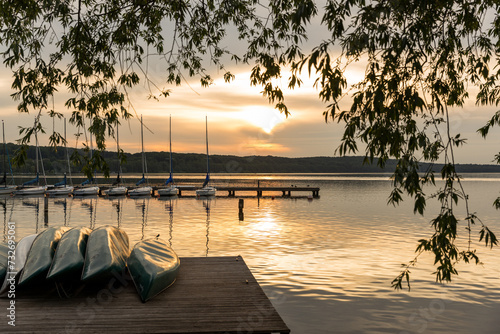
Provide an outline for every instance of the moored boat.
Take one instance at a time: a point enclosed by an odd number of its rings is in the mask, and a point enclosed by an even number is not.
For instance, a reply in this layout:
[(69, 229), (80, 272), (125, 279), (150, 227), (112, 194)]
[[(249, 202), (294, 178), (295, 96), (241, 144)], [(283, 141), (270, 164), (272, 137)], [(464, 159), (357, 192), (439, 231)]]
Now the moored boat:
[(127, 264), (129, 271), (142, 302), (146, 302), (166, 289), (174, 283), (178, 274), (180, 266), (180, 261), (176, 253), (162, 240), (158, 238), (154, 238), (138, 242), (134, 247), (128, 259)]
[(216, 192), (216, 188), (212, 186), (209, 185), (210, 181), (210, 171), (208, 143), (208, 125), (207, 116), (206, 119), (206, 146), (207, 168), (207, 172), (205, 180), (202, 186), (202, 188), (196, 190), (195, 192), (197, 197), (202, 197), (215, 196)]
[(40, 233), (33, 242), (29, 251), (23, 271), (19, 279), (19, 286), (45, 281), (48, 272), (52, 263), (53, 257), (58, 244), (61, 238), (66, 231), (70, 229), (69, 227), (49, 227), (49, 228)]
[(99, 187), (97, 186), (91, 186), (87, 187), (75, 188), (73, 191), (73, 196), (94, 196), (98, 195), (99, 191)]
[(114, 186), (104, 191), (103, 194), (109, 196), (125, 196), (127, 193), (127, 187), (123, 186)]
[(143, 186), (145, 187), (140, 187), (128, 190), (128, 195), (132, 197), (145, 196), (150, 196), (152, 193), (152, 187), (148, 186)]
[(170, 152), (170, 156), (169, 160), (170, 164), (169, 176), (164, 185), (169, 187), (161, 188), (157, 190), (158, 196), (174, 196), (178, 195), (179, 191), (177, 187), (174, 186), (174, 182), (172, 172), (173, 172), (172, 165), (172, 149), (171, 130), (171, 117), (170, 115), (169, 128), (169, 132)]
[(141, 180), (139, 180), (135, 185), (139, 188), (129, 189), (128, 191), (128, 195), (132, 197), (147, 196), (151, 196), (152, 194), (152, 187), (147, 185), (139, 187), (140, 185), (148, 182), (145, 176), (146, 172), (146, 162), (144, 149), (143, 132), (143, 123), (142, 114), (141, 116), (141, 148), (142, 176)]
[(81, 279), (84, 281), (89, 281), (104, 280), (112, 277), (113, 273), (121, 273), (126, 267), (126, 262), (130, 252), (129, 245), (129, 240), (127, 234), (122, 230), (112, 226), (104, 226), (96, 229), (91, 233), (88, 239), (84, 266)]
[(65, 233), (61, 238), (56, 249), (50, 268), (47, 274), (47, 279), (71, 279), (76, 278), (80, 279), (85, 260), (85, 255), (88, 238), (91, 232), (90, 228), (82, 227), (74, 227)]

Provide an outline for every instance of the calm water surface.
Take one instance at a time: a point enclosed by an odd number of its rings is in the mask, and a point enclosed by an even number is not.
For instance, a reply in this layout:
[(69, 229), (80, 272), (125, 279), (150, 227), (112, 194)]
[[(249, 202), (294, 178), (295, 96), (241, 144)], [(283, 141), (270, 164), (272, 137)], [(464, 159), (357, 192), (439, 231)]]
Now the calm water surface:
[[(219, 197), (209, 200), (184, 197), (171, 200), (155, 199), (49, 198), (48, 225), (89, 226), (116, 225), (126, 230), (132, 243), (158, 234), (170, 243), (179, 256), (242, 256), (293, 333), (500, 333), (500, 249), (491, 250), (475, 244), (484, 265), (459, 265), (460, 275), (449, 285), (439, 285), (434, 282), (432, 259), (428, 256), (421, 257), (416, 268), (412, 270), (412, 292), (395, 292), (389, 285), (399, 272), (400, 264), (412, 259), (418, 239), (430, 236), (429, 219), (437, 214), (438, 204), (429, 204), (427, 217), (414, 216), (410, 200), (396, 208), (386, 204), (391, 185), (385, 175), (282, 175), (214, 175), (215, 185), (240, 184), (255, 185), (258, 179), (261, 185), (290, 185), (320, 187), (320, 198), (311, 200), (301, 194), (296, 198), (280, 198), (281, 193), (267, 194), (259, 199), (244, 193), (244, 218), (238, 215), (238, 198)], [(500, 174), (467, 175), (464, 184), (470, 195), (472, 212), (476, 212), (483, 222), (500, 236), (500, 213), (492, 207), (493, 200), (500, 195)], [(43, 198), (9, 198), (0, 198), (0, 211), (5, 221), (16, 221), (18, 238), (46, 229)], [(202, 182), (203, 176), (178, 176), (185, 183)]]

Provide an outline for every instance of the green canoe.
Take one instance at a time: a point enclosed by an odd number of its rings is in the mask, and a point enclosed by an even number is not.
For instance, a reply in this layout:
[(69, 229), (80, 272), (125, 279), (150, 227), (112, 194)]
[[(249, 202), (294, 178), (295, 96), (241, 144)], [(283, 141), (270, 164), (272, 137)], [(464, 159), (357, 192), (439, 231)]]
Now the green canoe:
[(20, 286), (42, 281), (45, 281), (48, 272), (50, 268), (55, 251), (62, 236), (70, 227), (50, 227), (39, 234), (35, 239), (28, 254), (24, 268), (19, 280), (19, 284)]
[(47, 275), (47, 279), (55, 279), (62, 280), (75, 278), (80, 279), (85, 260), (85, 255), (88, 238), (91, 232), (91, 230), (85, 227), (74, 227), (65, 233), (60, 240), (56, 249), (52, 263), (52, 264)]
[[(15, 276), (14, 281), (19, 277), (25, 265), (28, 254), (32, 244), (38, 235), (34, 234), (22, 238), (16, 246), (15, 261), (15, 265), (14, 270), (9, 271)], [(3, 295), (9, 288), (12, 282), (10, 279), (9, 275), (7, 275), (4, 280), (1, 288), (0, 289), (0, 295)]]
[(2, 242), (1, 244), (0, 242), (0, 282), (3, 282), (8, 271), (8, 258), (9, 246), (6, 242)]
[(130, 252), (128, 236), (124, 231), (112, 226), (106, 226), (95, 229), (91, 234), (88, 239), (84, 266), (81, 281), (93, 281), (110, 279), (113, 275), (113, 273), (118, 274), (126, 268), (126, 262)]
[(180, 266), (180, 260), (174, 251), (162, 240), (158, 238), (154, 238), (138, 242), (134, 247), (127, 262), (128, 268), (134, 283), (142, 301), (145, 302), (156, 296), (175, 282)]

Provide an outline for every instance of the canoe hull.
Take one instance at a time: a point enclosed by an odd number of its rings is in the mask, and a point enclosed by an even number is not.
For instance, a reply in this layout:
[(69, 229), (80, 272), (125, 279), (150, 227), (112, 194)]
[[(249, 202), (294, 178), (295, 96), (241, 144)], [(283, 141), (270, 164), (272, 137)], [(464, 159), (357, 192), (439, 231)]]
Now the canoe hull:
[(16, 246), (15, 261), (15, 265), (14, 269), (9, 272), (15, 273), (15, 277), (9, 277), (9, 275), (6, 276), (0, 289), (0, 295), (4, 294), (8, 289), (8, 288), (11, 283), (10, 279), (13, 278), (14, 281), (17, 281), (25, 265), (29, 251), (33, 243), (37, 236), (38, 235), (34, 234), (22, 238)]
[(2, 242), (1, 244), (0, 242), (0, 282), (3, 282), (8, 271), (8, 258), (9, 246), (6, 242)]
[(66, 227), (50, 227), (39, 234), (33, 242), (29, 251), (24, 268), (19, 280), (19, 285), (21, 286), (35, 283), (45, 281), (48, 272), (52, 263), (55, 251), (60, 240), (63, 235), (70, 228)]
[(85, 255), (88, 238), (91, 232), (90, 229), (83, 227), (75, 227), (65, 233), (60, 240), (55, 252), (52, 264), (47, 275), (47, 279), (65, 280), (80, 279), (85, 261)]
[(121, 273), (126, 267), (126, 262), (130, 253), (129, 246), (129, 240), (127, 235), (124, 231), (112, 226), (104, 226), (93, 230), (88, 239), (85, 258), (85, 262), (81, 279), (83, 281), (103, 281), (112, 277), (114, 273)]
[(166, 289), (174, 283), (178, 274), (180, 266), (180, 260), (174, 251), (161, 239), (155, 238), (138, 242), (134, 247), (127, 262), (128, 268), (142, 302), (146, 302)]

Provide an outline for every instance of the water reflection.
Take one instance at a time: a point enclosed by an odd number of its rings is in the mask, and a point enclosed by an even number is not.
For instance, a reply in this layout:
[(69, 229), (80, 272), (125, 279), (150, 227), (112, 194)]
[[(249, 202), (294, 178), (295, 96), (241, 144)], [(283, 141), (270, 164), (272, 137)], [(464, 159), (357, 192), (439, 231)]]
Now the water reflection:
[(141, 213), (142, 220), (141, 229), (141, 239), (139, 240), (143, 240), (145, 236), (145, 230), (147, 226), (148, 213), (149, 209), (149, 203), (150, 199), (149, 197), (147, 198), (143, 197), (142, 199), (138, 198), (134, 198), (135, 202), (136, 208), (140, 209)]
[(89, 217), (89, 228), (91, 229), (95, 229), (96, 224), (97, 212), (97, 208), (98, 198), (96, 197), (74, 197), (73, 200), (81, 201), (81, 207), (82, 207), (88, 211)]
[[(2, 196), (1, 199), (0, 204), (2, 208), (4, 218), (3, 229), (3, 241), (7, 241), (7, 223), (12, 221), (12, 217), (14, 210), (14, 200), (9, 196)], [(8, 207), (8, 201), (11, 202), (10, 209), (10, 213), (8, 213), (9, 211), (7, 207)]]
[(65, 199), (58, 199), (54, 200), (54, 204), (57, 205), (62, 206), (64, 217), (64, 226), (68, 226), (68, 223), (70, 219), (71, 215), (71, 207), (73, 202), (70, 198), (70, 202), (69, 215), (68, 213), (68, 198), (63, 198)]
[[(310, 184), (321, 188), (319, 199), (259, 198), (245, 197), (245, 221), (240, 221), (238, 215), (238, 198), (197, 199), (192, 197), (137, 199), (70, 198), (51, 207), (51, 217), (62, 217), (63, 210), (67, 211), (66, 225), (88, 224), (89, 216), (91, 227), (115, 223), (126, 231), (132, 243), (161, 233), (180, 256), (231, 256), (241, 254), (253, 273), (294, 333), (328, 333), (334, 325), (337, 332), (417, 332), (408, 321), (416, 311), (420, 322), (419, 310), (435, 306), (434, 300), (443, 300), (447, 308), (427, 324), (427, 333), (438, 332), (448, 323), (447, 332), (467, 333), (468, 329), (477, 326), (479, 332), (495, 332), (499, 326), (486, 326), (485, 317), (475, 319), (476, 315), (488, 310), (497, 312), (500, 298), (500, 268), (497, 264), (500, 253), (499, 247), (490, 250), (476, 244), (484, 266), (460, 266), (460, 274), (443, 295), (443, 287), (434, 283), (432, 259), (427, 257), (419, 258), (419, 267), (412, 270), (414, 281), (411, 293), (397, 293), (391, 290), (390, 282), (399, 271), (399, 265), (413, 257), (416, 243), (419, 238), (426, 237), (429, 231), (429, 218), (413, 215), (413, 207), (409, 201), (396, 208), (385, 205), (391, 183), (380, 180), (346, 180), (328, 181), (294, 180), (293, 184)], [(35, 198), (18, 198), (0, 199), (0, 210), (4, 215), (4, 239), (6, 222), (12, 217), (16, 224), (18, 239), (33, 232), (33, 222), (37, 221), (41, 203)], [(480, 212), (482, 221), (498, 234), (500, 230), (498, 213), (491, 204), (498, 194), (498, 182), (469, 182), (473, 211)], [(500, 325), (496, 317), (490, 316), (488, 322), (492, 325)], [(462, 310), (467, 310), (475, 317), (467, 317)], [(50, 224), (62, 224), (62, 219)]]
[(203, 199), (203, 207), (205, 208), (206, 214), (206, 251), (205, 256), (208, 257), (209, 251), (209, 242), (210, 222), (210, 207), (212, 199), (215, 199), (215, 197), (208, 197)]
[(119, 228), (121, 227), (122, 217), (123, 213), (122, 204), (124, 197), (117, 197), (112, 199), (112, 206), (114, 206), (116, 211), (117, 217), (117, 228)]
[(35, 233), (39, 233), (39, 224), (40, 204), (40, 197), (28, 197), (24, 196), (23, 198), (22, 196), (22, 206), (34, 208), (35, 220)]

